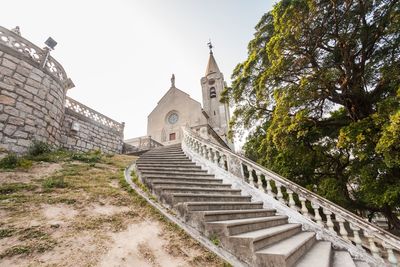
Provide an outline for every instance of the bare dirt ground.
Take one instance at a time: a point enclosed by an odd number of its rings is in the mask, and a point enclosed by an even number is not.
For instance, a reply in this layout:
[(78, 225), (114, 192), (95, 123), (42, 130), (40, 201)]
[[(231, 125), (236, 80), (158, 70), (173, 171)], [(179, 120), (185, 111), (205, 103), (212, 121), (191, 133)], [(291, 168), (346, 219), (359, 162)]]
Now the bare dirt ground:
[(164, 218), (133, 192), (128, 192), (123, 181), (122, 169), (135, 159), (128, 156), (103, 157), (100, 163), (93, 164), (71, 161), (56, 163), (37, 163), (28, 171), (0, 172), (0, 266), (202, 266), (223, 266), (226, 264), (171, 223), (166, 222)]

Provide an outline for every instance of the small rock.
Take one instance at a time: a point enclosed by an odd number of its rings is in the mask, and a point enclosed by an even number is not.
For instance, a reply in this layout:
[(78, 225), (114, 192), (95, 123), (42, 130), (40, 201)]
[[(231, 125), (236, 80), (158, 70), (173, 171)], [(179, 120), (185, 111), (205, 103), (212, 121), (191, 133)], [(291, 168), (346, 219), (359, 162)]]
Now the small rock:
[(60, 226), (60, 224), (51, 224), (51, 228), (59, 228)]

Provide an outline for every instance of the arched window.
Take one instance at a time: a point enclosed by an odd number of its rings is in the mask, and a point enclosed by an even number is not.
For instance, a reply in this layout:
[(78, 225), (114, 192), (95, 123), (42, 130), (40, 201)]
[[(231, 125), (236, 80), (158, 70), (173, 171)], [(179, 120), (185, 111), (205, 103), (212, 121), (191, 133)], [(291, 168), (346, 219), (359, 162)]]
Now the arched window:
[(216, 92), (215, 87), (211, 87), (210, 90), (210, 98), (215, 98), (216, 96)]

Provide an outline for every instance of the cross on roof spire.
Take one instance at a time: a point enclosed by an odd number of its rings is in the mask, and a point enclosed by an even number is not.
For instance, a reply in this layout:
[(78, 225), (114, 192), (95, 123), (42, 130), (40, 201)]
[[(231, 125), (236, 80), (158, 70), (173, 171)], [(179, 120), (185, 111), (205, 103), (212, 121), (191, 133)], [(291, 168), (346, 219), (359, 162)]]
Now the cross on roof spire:
[(210, 39), (209, 38), (209, 42), (207, 44), (210, 50), (210, 54), (213, 54), (212, 47), (213, 49), (213, 46)]

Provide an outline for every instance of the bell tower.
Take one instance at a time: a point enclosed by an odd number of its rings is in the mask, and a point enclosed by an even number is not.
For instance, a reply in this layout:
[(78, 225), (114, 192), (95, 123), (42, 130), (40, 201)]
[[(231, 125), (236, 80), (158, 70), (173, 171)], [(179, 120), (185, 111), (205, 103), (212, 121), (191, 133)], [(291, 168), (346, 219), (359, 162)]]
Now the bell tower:
[(206, 70), (205, 76), (201, 80), (202, 91), (203, 101), (203, 110), (207, 113), (208, 117), (208, 123), (219, 136), (227, 143), (229, 147), (233, 148), (232, 144), (228, 140), (227, 136), (229, 124), (228, 124), (230, 115), (229, 112), (229, 106), (226, 104), (220, 102), (221, 98), (221, 94), (224, 89), (225, 84), (223, 75), (220, 71), (213, 55), (212, 46), (211, 41), (208, 45), (210, 50), (209, 58)]

